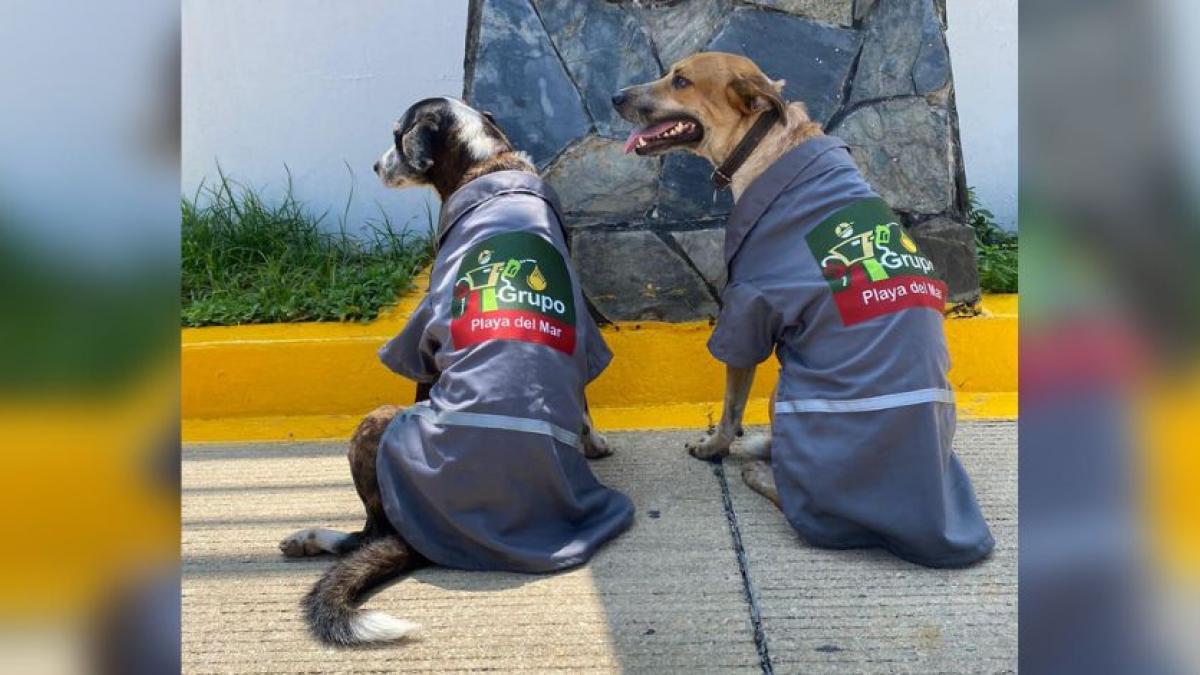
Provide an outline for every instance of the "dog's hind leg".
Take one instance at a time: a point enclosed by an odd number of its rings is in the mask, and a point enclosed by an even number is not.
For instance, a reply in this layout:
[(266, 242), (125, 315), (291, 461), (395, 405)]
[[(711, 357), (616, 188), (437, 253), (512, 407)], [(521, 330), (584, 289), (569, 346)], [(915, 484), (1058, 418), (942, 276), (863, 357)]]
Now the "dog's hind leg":
[(280, 541), (279, 548), (286, 557), (302, 557), (315, 556), (329, 553), (339, 555), (360, 545), (362, 537), (361, 533), (348, 533), (325, 528), (308, 528), (297, 531)]
[(348, 454), (352, 477), (358, 494), (363, 503), (366, 514), (366, 521), (362, 534), (368, 538), (376, 538), (390, 534), (394, 531), (387, 518), (377, 480), (376, 465), (379, 448), (384, 432), (392, 420), (403, 409), (396, 406), (382, 406), (369, 413), (359, 425), (353, 435), (349, 445)]
[(768, 462), (760, 461), (752, 461), (743, 466), (741, 473), (742, 479), (751, 489), (770, 500), (777, 507), (781, 508), (781, 502), (771, 466)]
[(389, 423), (400, 410), (398, 406), (382, 406), (369, 413), (356, 429), (349, 444), (348, 455), (353, 481), (366, 511), (366, 523), (360, 532), (348, 533), (322, 528), (308, 528), (297, 531), (281, 541), (279, 547), (284, 555), (290, 557), (314, 556), (328, 553), (343, 555), (357, 549), (366, 543), (394, 532), (384, 511), (376, 477), (376, 459), (381, 438)]
[(765, 460), (769, 460), (771, 456), (771, 450), (772, 436), (770, 432), (766, 432), (749, 434), (735, 441), (733, 447), (739, 454), (756, 459)]

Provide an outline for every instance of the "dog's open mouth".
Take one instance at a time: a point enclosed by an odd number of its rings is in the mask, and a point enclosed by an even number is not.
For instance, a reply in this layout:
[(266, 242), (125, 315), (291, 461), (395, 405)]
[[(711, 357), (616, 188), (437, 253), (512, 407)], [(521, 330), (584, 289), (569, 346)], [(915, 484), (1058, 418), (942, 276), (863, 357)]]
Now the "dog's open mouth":
[(703, 128), (693, 117), (681, 116), (666, 119), (636, 130), (630, 134), (624, 146), (624, 153), (636, 152), (639, 156), (666, 150), (672, 147), (697, 142), (703, 137)]

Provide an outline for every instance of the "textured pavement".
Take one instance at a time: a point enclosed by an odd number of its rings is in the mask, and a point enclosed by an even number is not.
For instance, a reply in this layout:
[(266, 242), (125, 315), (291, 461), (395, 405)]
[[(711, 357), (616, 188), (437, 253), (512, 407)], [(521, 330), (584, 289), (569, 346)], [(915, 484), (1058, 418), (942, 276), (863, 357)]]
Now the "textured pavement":
[[(697, 432), (630, 432), (609, 435), (618, 454), (592, 465), (603, 481), (628, 493), (639, 508), (635, 525), (582, 568), (552, 576), (426, 569), (381, 589), (364, 604), (424, 625), (417, 639), (383, 647), (332, 649), (313, 642), (304, 631), (297, 602), (330, 562), (329, 558), (294, 561), (281, 558), (275, 546), (284, 535), (302, 527), (319, 526), (350, 530), (361, 526), (361, 507), (352, 486), (341, 443), (196, 445), (185, 448), (183, 470), (184, 672), (600, 671), (605, 672), (762, 672), (765, 662), (777, 673), (816, 672), (1016, 672), (1016, 424), (1010, 421), (962, 423), (956, 447), (971, 476), (998, 543), (994, 556), (968, 570), (926, 570), (877, 551), (823, 551), (801, 543), (775, 508), (741, 484), (738, 458), (727, 460), (724, 484), (715, 467), (687, 457), (681, 445)], [(733, 547), (735, 528), (744, 550)]]

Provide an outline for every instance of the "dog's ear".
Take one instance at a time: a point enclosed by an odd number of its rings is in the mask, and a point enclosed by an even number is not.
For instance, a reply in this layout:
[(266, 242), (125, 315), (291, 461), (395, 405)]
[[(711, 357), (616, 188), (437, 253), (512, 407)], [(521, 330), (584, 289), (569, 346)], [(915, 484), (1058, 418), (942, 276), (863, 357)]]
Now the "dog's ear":
[(786, 105), (781, 95), (783, 81), (773, 82), (760, 73), (737, 76), (728, 86), (729, 98), (734, 107), (745, 115), (756, 113), (765, 109), (769, 106), (774, 108), (782, 119), (786, 114)]
[(401, 154), (404, 160), (414, 171), (423, 173), (434, 165), (433, 152), (434, 141), (439, 130), (440, 122), (435, 115), (425, 115), (404, 132), (399, 143)]

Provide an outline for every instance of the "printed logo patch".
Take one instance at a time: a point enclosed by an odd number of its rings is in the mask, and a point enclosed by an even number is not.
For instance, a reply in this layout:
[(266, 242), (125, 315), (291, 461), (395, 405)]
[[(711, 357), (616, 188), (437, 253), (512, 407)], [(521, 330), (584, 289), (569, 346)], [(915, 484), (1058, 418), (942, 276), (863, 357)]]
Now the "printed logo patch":
[(916, 243), (900, 224), (886, 203), (878, 198), (858, 202), (836, 213), (807, 235), (806, 240), (831, 289), (844, 325), (849, 326), (883, 315), (914, 307), (943, 308), (947, 295), (947, 286), (933, 275), (933, 263), (919, 251)]
[(563, 258), (550, 242), (535, 234), (522, 231), (493, 236), (469, 250), (460, 264), (453, 293), (451, 336), (455, 349), (472, 346), (491, 339), (510, 340), (543, 344), (572, 355), (575, 348), (575, 312), (571, 281)]

